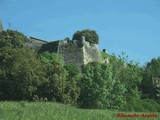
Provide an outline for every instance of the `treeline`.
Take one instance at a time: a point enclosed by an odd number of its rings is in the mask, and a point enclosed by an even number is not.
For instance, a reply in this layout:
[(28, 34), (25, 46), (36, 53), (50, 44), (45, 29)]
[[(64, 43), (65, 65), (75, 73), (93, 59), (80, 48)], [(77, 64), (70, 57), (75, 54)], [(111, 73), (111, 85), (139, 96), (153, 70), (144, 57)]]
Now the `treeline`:
[(160, 111), (160, 58), (155, 58), (153, 59), (143, 67), (140, 67), (139, 64), (132, 61), (128, 61), (127, 57), (123, 54), (117, 58), (115, 55), (109, 55), (105, 53), (102, 53), (102, 58), (109, 57), (109, 64), (94, 62), (82, 66), (81, 71), (76, 67), (78, 66), (71, 64), (65, 64), (62, 57), (54, 53), (44, 52), (40, 54), (35, 53), (31, 49), (26, 47), (28, 40), (26, 36), (19, 32), (10, 30), (0, 32), (0, 100), (3, 101), (7, 100), (12, 101), (19, 101), (23, 100), (34, 101), (48, 101), (59, 102), (67, 104), (71, 104), (83, 108), (90, 108), (115, 109), (123, 111)]

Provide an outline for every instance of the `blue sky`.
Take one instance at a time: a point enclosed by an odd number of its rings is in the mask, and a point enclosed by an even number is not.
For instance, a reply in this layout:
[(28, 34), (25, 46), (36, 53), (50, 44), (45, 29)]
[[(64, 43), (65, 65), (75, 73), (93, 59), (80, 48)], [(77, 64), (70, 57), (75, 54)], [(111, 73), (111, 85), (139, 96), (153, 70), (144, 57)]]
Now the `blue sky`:
[(99, 50), (106, 48), (109, 54), (115, 53), (117, 55), (122, 53), (120, 52), (125, 52), (129, 57), (131, 59), (138, 62), (142, 65), (153, 58), (160, 56), (160, 0), (0, 0), (0, 18), (3, 24), (4, 29), (8, 29), (8, 23), (11, 22), (11, 29), (17, 30), (22, 32), (26, 35), (48, 40), (51, 41), (56, 40), (63, 39), (67, 37), (72, 38), (72, 35), (78, 30), (89, 29), (96, 30), (100, 38)]

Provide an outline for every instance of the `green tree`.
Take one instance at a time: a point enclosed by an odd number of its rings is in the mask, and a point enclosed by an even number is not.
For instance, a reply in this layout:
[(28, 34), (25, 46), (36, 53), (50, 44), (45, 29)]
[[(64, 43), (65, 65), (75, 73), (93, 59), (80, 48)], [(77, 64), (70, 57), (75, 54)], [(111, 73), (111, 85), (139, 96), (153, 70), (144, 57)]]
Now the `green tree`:
[(1, 95), (0, 99), (3, 100), (27, 100), (31, 99), (33, 95), (37, 89), (37, 86), (39, 86), (43, 80), (42, 75), (43, 74), (41, 69), (40, 62), (39, 60), (38, 62), (37, 56), (32, 51), (28, 49), (20, 48), (2, 47), (4, 48), (0, 48), (0, 97)]
[[(68, 79), (74, 79), (74, 77), (78, 77), (76, 76), (80, 74), (80, 72), (78, 68), (75, 64), (67, 64), (64, 66), (65, 68), (68, 72)], [(78, 80), (77, 79), (77, 81), (78, 81)]]
[(77, 41), (81, 40), (82, 36), (84, 36), (86, 41), (90, 42), (88, 43), (98, 44), (99, 42), (99, 37), (97, 33), (95, 32), (97, 31), (86, 29), (85, 30), (79, 31), (78, 31), (75, 33), (74, 34), (72, 40), (79, 40)]
[(113, 67), (112, 66), (113, 70), (113, 74), (114, 78), (118, 80), (123, 84), (125, 84), (126, 92), (127, 93), (125, 93), (128, 100), (135, 99), (140, 99), (140, 93), (138, 89), (138, 87), (140, 84), (142, 80), (143, 71), (141, 67), (139, 67), (139, 64), (135, 62), (131, 61), (128, 60), (128, 56), (125, 55), (125, 53), (122, 53), (121, 57), (120, 54), (118, 59), (116, 56), (114, 56), (110, 59), (112, 60), (110, 60)]
[(5, 31), (0, 32), (0, 47), (8, 46), (13, 47), (20, 47), (21, 48), (25, 46), (25, 45), (28, 41), (28, 39), (24, 34), (17, 31), (9, 30)]
[(78, 81), (79, 82), (81, 78), (81, 74), (77, 66), (73, 64), (68, 64), (64, 66), (67, 72), (67, 82), (65, 91), (66, 95), (66, 98), (68, 95), (68, 99), (66, 100), (70, 100), (67, 102), (70, 103), (77, 104), (77, 100), (79, 97), (80, 93), (80, 89), (78, 85)]
[(25, 49), (26, 44), (28, 41), (28, 39), (24, 34), (17, 31), (9, 30), (5, 31), (0, 32), (0, 94), (1, 98), (0, 99), (7, 100), (23, 100), (30, 99), (34, 93), (37, 89), (37, 86), (43, 81), (41, 75), (42, 75), (41, 70), (40, 62), (37, 58), (36, 54), (32, 51), (26, 48)]
[[(72, 72), (69, 66), (64, 67), (64, 63), (62, 57), (61, 57), (55, 53), (54, 53), (45, 52), (40, 55), (40, 59), (43, 65), (43, 69), (45, 73), (45, 76), (46, 80), (43, 84), (39, 86), (39, 90), (37, 93), (38, 96), (41, 97), (45, 98), (45, 97), (50, 101), (55, 101), (65, 103), (76, 103), (77, 99), (79, 95), (79, 88), (77, 88), (77, 81), (75, 81), (76, 75), (77, 74), (76, 71)], [(73, 77), (71, 80), (71, 76)], [(75, 68), (74, 70), (76, 70)]]
[(141, 86), (141, 89), (143, 94), (143, 98), (148, 98), (153, 99), (160, 100), (160, 56), (159, 58), (155, 58), (151, 60), (152, 61), (148, 63), (147, 66), (144, 67), (145, 70), (144, 71), (143, 78)]
[[(110, 64), (101, 64), (94, 62), (83, 66), (82, 69), (83, 76), (79, 84), (81, 89), (81, 95), (80, 93), (79, 103), (81, 107), (90, 108), (113, 108), (120, 105), (122, 101), (117, 99), (121, 99), (122, 99), (121, 95), (123, 94), (121, 93), (117, 95), (120, 95), (120, 98), (115, 94), (117, 94), (114, 88), (114, 84), (117, 88), (117, 90), (121, 90), (120, 89), (123, 91), (117, 91), (119, 92), (123, 92), (124, 94), (123, 86), (120, 85), (113, 79), (112, 73), (112, 69)], [(119, 102), (120, 102), (120, 104), (118, 103)], [(119, 85), (119, 87), (117, 86)], [(122, 90), (121, 88), (122, 86)], [(115, 103), (116, 101), (117, 103)], [(115, 95), (112, 95), (113, 94)]]
[(37, 92), (37, 95), (40, 97), (45, 98), (45, 97), (50, 101), (55, 100), (53, 101), (63, 102), (64, 100), (63, 98), (64, 92), (66, 85), (66, 72), (64, 68), (63, 67), (63, 59), (55, 53), (43, 52), (45, 53), (40, 54), (40, 59), (42, 63), (43, 67), (43, 70), (45, 74), (45, 81), (41, 86), (40, 84), (39, 88)]
[[(120, 57), (116, 57), (113, 53), (113, 55), (109, 56), (109, 61), (112, 67), (113, 80), (114, 78), (116, 82), (114, 88), (112, 95), (113, 96), (115, 96), (116, 98), (113, 97), (113, 101), (118, 101), (113, 103), (116, 109), (125, 110), (123, 111), (130, 110), (135, 107), (134, 105), (139, 103), (140, 101), (141, 93), (138, 88), (141, 83), (143, 76), (143, 70), (139, 65), (138, 63), (131, 61), (128, 60), (128, 56), (123, 53), (121, 53), (123, 54), (118, 56)], [(119, 103), (119, 106), (116, 106), (117, 103)], [(118, 91), (124, 91), (122, 92), (118, 93), (120, 92)], [(137, 107), (136, 105), (137, 109), (138, 109), (138, 104)], [(120, 104), (121, 102), (121, 106)], [(121, 95), (118, 95), (119, 94)]]

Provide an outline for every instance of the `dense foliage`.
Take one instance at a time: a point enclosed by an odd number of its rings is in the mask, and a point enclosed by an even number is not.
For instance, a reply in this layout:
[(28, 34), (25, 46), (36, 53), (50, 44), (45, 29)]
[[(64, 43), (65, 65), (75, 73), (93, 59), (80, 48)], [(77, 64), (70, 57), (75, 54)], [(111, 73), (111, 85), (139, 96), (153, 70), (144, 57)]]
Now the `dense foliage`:
[(22, 48), (16, 48), (4, 47), (0, 49), (0, 99), (3, 100), (26, 100), (31, 98), (33, 94), (37, 89), (37, 87), (41, 82), (41, 68), (40, 63), (37, 59), (36, 55), (30, 50)]
[(143, 94), (143, 98), (147, 98), (154, 99), (158, 101), (160, 101), (160, 56), (159, 58), (155, 58), (150, 61), (152, 62), (150, 62), (145, 66), (143, 75), (143, 79), (141, 85), (141, 89)]
[(120, 82), (114, 78), (113, 74), (112, 73), (112, 66), (109, 64), (101, 64), (94, 62), (92, 63), (90, 63), (82, 67), (82, 71), (83, 75), (82, 79), (80, 82), (81, 94), (79, 99), (80, 103), (80, 106), (87, 108), (115, 108), (119, 109), (123, 104), (124, 100), (125, 102), (124, 96), (125, 88), (123, 84), (119, 84)]
[(128, 60), (127, 56), (123, 53), (121, 56), (117, 57), (114, 55), (109, 55), (105, 53), (102, 53), (102, 60), (108, 58), (110, 62), (108, 64), (104, 63), (93, 62), (82, 66), (80, 71), (75, 64), (64, 64), (63, 58), (57, 54), (54, 53), (44, 52), (40, 54), (34, 52), (26, 47), (26, 43), (28, 42), (28, 38), (20, 32), (8, 30), (6, 31), (0, 32), (0, 100), (18, 100), (41, 101), (54, 101), (69, 104), (73, 104), (80, 107), (87, 108), (107, 108), (119, 110), (130, 111), (160, 111), (160, 107), (159, 103), (160, 97), (160, 58), (155, 58), (150, 61), (145, 67), (140, 67), (139, 64)]
[(88, 43), (98, 44), (99, 42), (99, 37), (97, 33), (95, 32), (97, 31), (86, 29), (85, 30), (79, 31), (78, 31), (75, 33), (74, 34), (72, 39), (75, 40), (79, 40), (77, 41), (81, 40), (82, 36), (84, 36), (86, 41), (90, 42)]
[(22, 47), (20, 48), (24, 47), (25, 43), (29, 42), (28, 41), (28, 39), (24, 34), (17, 31), (9, 30), (5, 31), (0, 32), (0, 47), (8, 46), (13, 47)]
[(9, 31), (4, 31), (0, 32), (0, 99), (3, 100), (26, 100), (30, 99), (35, 91), (36, 91), (37, 87), (41, 82), (41, 70), (40, 61), (38, 61), (37, 56), (33, 51), (26, 48), (25, 47), (25, 43), (27, 43), (27, 37), (25, 36), (21, 33), (16, 31), (8, 30)]
[[(77, 80), (76, 75), (78, 74), (78, 70), (77, 72), (75, 67), (75, 72), (74, 70), (73, 74), (68, 64), (64, 68), (64, 63), (62, 57), (61, 57), (57, 55), (58, 54), (45, 52), (40, 55), (40, 61), (41, 59), (44, 75), (45, 81), (40, 85), (38, 91), (35, 93), (39, 96), (37, 97), (46, 98), (50, 101), (55, 101), (65, 103), (70, 103), (75, 104), (79, 96), (79, 89), (77, 85)], [(67, 71), (66, 69), (67, 67)]]

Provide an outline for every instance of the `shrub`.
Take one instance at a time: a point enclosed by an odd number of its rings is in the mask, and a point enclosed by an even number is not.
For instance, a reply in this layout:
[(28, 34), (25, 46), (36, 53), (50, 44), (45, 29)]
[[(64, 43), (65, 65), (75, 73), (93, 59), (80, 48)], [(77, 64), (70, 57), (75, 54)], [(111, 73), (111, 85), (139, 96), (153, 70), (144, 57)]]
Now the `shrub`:
[(79, 40), (77, 41), (81, 40), (81, 37), (84, 36), (86, 41), (90, 42), (88, 43), (98, 44), (99, 42), (99, 37), (97, 33), (95, 32), (97, 31), (86, 29), (85, 30), (79, 31), (78, 31), (75, 33), (74, 34), (72, 40)]
[(125, 107), (124, 106), (124, 111), (128, 111), (143, 112), (160, 112), (160, 104), (158, 104), (155, 100), (147, 99), (140, 99), (138, 100), (132, 100), (128, 101)]

